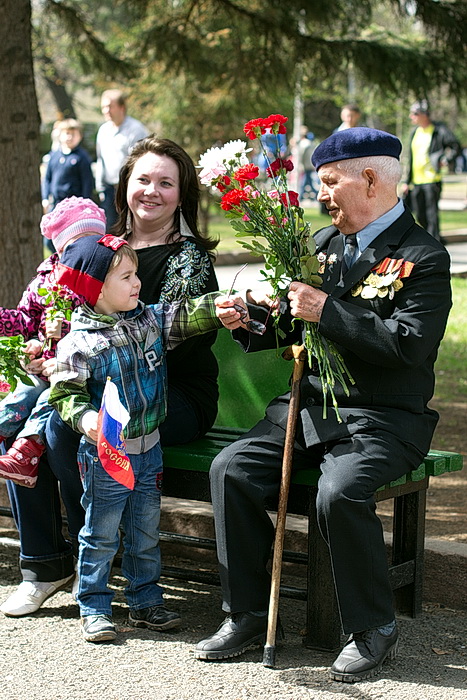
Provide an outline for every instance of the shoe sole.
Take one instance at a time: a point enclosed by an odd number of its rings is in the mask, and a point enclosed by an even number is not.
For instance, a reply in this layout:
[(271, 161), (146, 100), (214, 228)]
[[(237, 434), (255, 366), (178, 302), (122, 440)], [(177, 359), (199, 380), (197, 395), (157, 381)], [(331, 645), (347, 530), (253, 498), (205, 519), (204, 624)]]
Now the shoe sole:
[(5, 472), (0, 469), (0, 477), (22, 486), (28, 488), (34, 488), (37, 481), (37, 477), (32, 477), (22, 476), (18, 474), (13, 474), (9, 472)]
[(228, 651), (200, 650), (194, 650), (194, 658), (200, 660), (211, 661), (233, 658), (242, 654), (248, 650), (260, 646), (264, 647), (266, 640), (266, 633), (263, 633), (252, 639), (246, 643)]
[(33, 609), (26, 612), (18, 613), (6, 611), (1, 606), (0, 610), (5, 616), (10, 617), (21, 617), (30, 615), (38, 611), (47, 600), (57, 593), (65, 589), (73, 579), (75, 575), (73, 575), (66, 581), (43, 599), (39, 605)]
[(149, 623), (149, 622), (142, 620), (137, 620), (129, 617), (129, 624), (134, 627), (139, 628), (146, 628), (155, 631), (165, 631), (178, 628), (181, 624), (181, 618), (174, 619), (162, 624)]
[(394, 660), (397, 654), (399, 642), (397, 639), (395, 643), (390, 649), (377, 666), (364, 673), (357, 674), (345, 673), (330, 671), (330, 676), (332, 680), (340, 682), (353, 683), (369, 679), (381, 673), (382, 667), (386, 660)]
[(88, 634), (83, 631), (83, 637), (86, 642), (97, 643), (107, 641), (113, 641), (117, 636), (117, 631), (108, 630), (93, 634)]

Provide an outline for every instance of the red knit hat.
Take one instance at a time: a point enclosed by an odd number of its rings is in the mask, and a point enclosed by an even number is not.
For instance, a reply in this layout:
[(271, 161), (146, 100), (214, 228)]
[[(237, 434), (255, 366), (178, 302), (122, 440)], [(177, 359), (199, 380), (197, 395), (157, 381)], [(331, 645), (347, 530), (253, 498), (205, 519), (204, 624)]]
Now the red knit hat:
[(64, 250), (57, 267), (56, 276), (57, 282), (66, 286), (76, 293), (84, 297), (91, 306), (95, 306), (116, 251), (121, 247), (128, 244), (124, 239), (108, 234), (102, 237), (93, 235), (80, 238), (73, 242)]
[(69, 240), (81, 234), (88, 233), (93, 233), (104, 236), (106, 228), (106, 218), (104, 210), (100, 208), (90, 199), (72, 196), (58, 203), (53, 211), (43, 216), (40, 224), (42, 235), (46, 238), (51, 239), (57, 251), (61, 252)]

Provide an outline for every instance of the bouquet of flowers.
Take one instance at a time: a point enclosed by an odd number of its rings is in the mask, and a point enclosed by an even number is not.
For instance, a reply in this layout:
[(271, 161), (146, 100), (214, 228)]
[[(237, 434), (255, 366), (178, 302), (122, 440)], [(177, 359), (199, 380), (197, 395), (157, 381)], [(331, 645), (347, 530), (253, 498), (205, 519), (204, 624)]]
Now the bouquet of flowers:
[(67, 290), (62, 285), (56, 284), (49, 288), (43, 287), (38, 289), (39, 296), (44, 297), (44, 304), (48, 307), (46, 311), (46, 339), (44, 346), (48, 342), (50, 350), (52, 339), (60, 339), (62, 335), (62, 321), (71, 319), (73, 308), (72, 298)]
[[(242, 140), (230, 141), (220, 148), (211, 148), (201, 156), (199, 162), (201, 184), (216, 188), (221, 194), (220, 206), (225, 212), (242, 246), (255, 255), (265, 257), (264, 269), (260, 272), (270, 284), (276, 297), (286, 296), (289, 284), (294, 280), (316, 287), (323, 282), (318, 272), (321, 265), (316, 254), (316, 244), (299, 202), (297, 193), (288, 189), (287, 175), (294, 167), (289, 159), (278, 158), (270, 163), (260, 138), (266, 131), (276, 135), (286, 133), (287, 117), (278, 114), (251, 120), (244, 125), (244, 133), (252, 140), (257, 139), (268, 164), (266, 173), (273, 186), (267, 192), (254, 184), (260, 173), (258, 166), (249, 162), (247, 145)], [(305, 332), (304, 344), (307, 351), (310, 368), (316, 366), (320, 377), (323, 395), (323, 416), (327, 417), (327, 397), (329, 393), (339, 423), (340, 419), (334, 388), (336, 381), (340, 383), (348, 396), (348, 383), (354, 383), (340, 354), (332, 342), (323, 337), (318, 331), (316, 322), (303, 321)], [(276, 330), (278, 319), (276, 311)]]
[(15, 390), (18, 380), (27, 385), (33, 385), (33, 381), (23, 368), (23, 364), (29, 363), (29, 357), (25, 352), (24, 336), (20, 335), (15, 336), (4, 336), (0, 337), (0, 375), (1, 379), (0, 384), (2, 393)]

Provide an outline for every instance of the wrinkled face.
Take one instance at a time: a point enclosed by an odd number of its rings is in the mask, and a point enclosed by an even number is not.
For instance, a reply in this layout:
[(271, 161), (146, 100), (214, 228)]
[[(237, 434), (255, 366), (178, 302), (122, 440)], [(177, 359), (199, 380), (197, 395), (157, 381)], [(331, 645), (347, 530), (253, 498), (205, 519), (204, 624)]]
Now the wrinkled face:
[(108, 97), (102, 97), (101, 102), (101, 110), (104, 117), (106, 121), (110, 121), (114, 122), (117, 126), (122, 123), (125, 117), (126, 111), (125, 105), (119, 104), (118, 101), (109, 99)]
[(341, 233), (346, 234), (358, 232), (368, 223), (369, 201), (367, 196), (368, 182), (363, 174), (353, 175), (339, 169), (335, 163), (323, 164), (319, 169), (318, 173), (321, 183), (318, 195), (318, 201), (324, 203), (332, 219), (332, 223)]
[(79, 129), (68, 129), (60, 132), (60, 141), (62, 145), (72, 150), (78, 146), (81, 140), (81, 135)]
[(133, 215), (133, 222), (135, 230), (155, 231), (161, 229), (169, 230), (173, 226), (174, 214), (180, 203), (179, 170), (178, 165), (171, 157), (147, 152), (136, 161), (128, 181), (127, 192), (127, 199), (128, 205)]
[(141, 284), (136, 272), (136, 266), (125, 254), (118, 265), (110, 270), (106, 278), (95, 307), (98, 312), (103, 313), (110, 314), (118, 312), (130, 311), (137, 306)]

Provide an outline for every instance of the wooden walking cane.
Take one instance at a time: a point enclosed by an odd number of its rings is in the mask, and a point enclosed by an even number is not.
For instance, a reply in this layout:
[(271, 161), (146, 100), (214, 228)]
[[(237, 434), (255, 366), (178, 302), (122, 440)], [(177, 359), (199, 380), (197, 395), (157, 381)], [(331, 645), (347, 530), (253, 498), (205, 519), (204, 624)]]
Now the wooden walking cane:
[(275, 644), (278, 614), (279, 595), (282, 565), (282, 559), (287, 509), (287, 505), (292, 469), (293, 451), (299, 404), (300, 384), (303, 373), (306, 354), (303, 346), (293, 345), (284, 351), (283, 356), (286, 360), (294, 359), (294, 363), (283, 456), (281, 481), (275, 535), (271, 582), (267, 633), (263, 656), (263, 665), (274, 669), (275, 663)]

